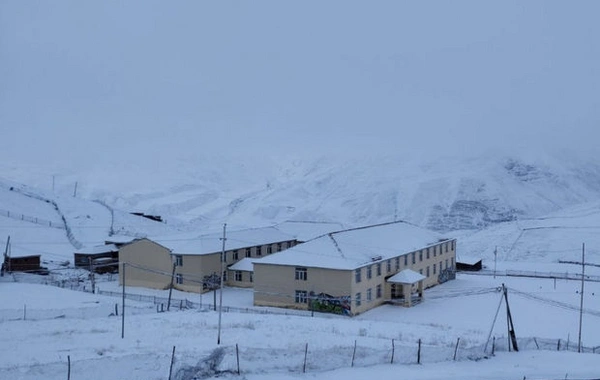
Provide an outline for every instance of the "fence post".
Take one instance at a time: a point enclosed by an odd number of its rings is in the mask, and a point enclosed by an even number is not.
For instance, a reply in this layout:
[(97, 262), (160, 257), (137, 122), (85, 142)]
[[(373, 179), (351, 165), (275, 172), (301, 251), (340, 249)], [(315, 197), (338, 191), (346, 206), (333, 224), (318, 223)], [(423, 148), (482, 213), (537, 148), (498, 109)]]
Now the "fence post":
[(394, 339), (392, 339), (392, 351), (391, 360), (390, 364), (393, 364), (394, 362), (395, 346)]
[(457, 342), (455, 347), (453, 360), (455, 361), (456, 360), (457, 352), (460, 340), (460, 336), (458, 339), (457, 337)]
[(353, 352), (352, 357), (351, 363), (351, 367), (355, 366), (354, 365), (355, 356), (357, 344), (357, 341), (355, 340)]
[(495, 343), (496, 339), (494, 335), (493, 339), (492, 348), (492, 356), (494, 355), (495, 351)]
[(560, 351), (560, 339), (558, 339), (557, 350), (558, 351)]
[(67, 356), (68, 362), (68, 375), (67, 380), (70, 380), (71, 368), (71, 366), (70, 355)]
[(237, 342), (236, 345), (236, 351), (237, 367), (237, 374), (240, 375), (240, 371), (239, 358), (239, 350)]
[(308, 343), (306, 343), (305, 347), (305, 351), (303, 367), (303, 373), (307, 372), (306, 371), (307, 354), (308, 350)]
[(417, 360), (417, 364), (420, 364), (421, 360), (421, 339), (419, 339), (418, 342), (418, 349)]
[(26, 304), (24, 304), (23, 313), (23, 320), (26, 320)]
[(539, 346), (536, 338), (534, 336), (534, 341), (538, 350), (539, 350)]
[(119, 304), (115, 303), (115, 314), (116, 316), (120, 315), (118, 313), (118, 305)]
[(170, 364), (169, 375), (168, 379), (171, 380), (173, 366), (174, 364), (174, 358), (176, 346), (173, 346), (172, 355)]

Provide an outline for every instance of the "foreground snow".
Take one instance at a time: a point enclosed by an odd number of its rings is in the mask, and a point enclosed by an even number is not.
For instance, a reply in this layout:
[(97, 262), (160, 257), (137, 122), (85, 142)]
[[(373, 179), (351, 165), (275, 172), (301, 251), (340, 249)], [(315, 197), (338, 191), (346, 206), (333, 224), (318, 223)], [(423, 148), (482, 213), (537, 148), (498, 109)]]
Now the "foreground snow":
[[(224, 312), (222, 316), (221, 346), (217, 346), (218, 314), (207, 307), (213, 297), (204, 294), (204, 308), (179, 311), (177, 302), (171, 312), (157, 313), (155, 305), (126, 300), (125, 337), (121, 339), (121, 317), (114, 315), (116, 305), (121, 312), (121, 298), (72, 291), (48, 286), (19, 283), (0, 282), (0, 294), (3, 301), (0, 311), (0, 335), (4, 344), (0, 345), (0, 370), (3, 378), (52, 380), (65, 378), (69, 358), (73, 378), (99, 379), (114, 378), (141, 379), (164, 379), (168, 377), (172, 349), (176, 346), (174, 372), (196, 364), (222, 347), (224, 359), (216, 368), (224, 376), (237, 377), (236, 345), (240, 356), (240, 371), (248, 379), (363, 379), (369, 376), (391, 377), (400, 373), (414, 379), (480, 379), (591, 378), (600, 374), (600, 356), (596, 354), (575, 354), (563, 351), (569, 343), (571, 351), (576, 345), (578, 318), (577, 281), (557, 281), (556, 288), (551, 280), (462, 275), (458, 279), (426, 291), (426, 301), (411, 309), (383, 306), (352, 319), (333, 315), (286, 315), (266, 314), (258, 307), (255, 313)], [(584, 346), (600, 350), (600, 312), (595, 294), (600, 294), (600, 283), (588, 283), (586, 293), (587, 306), (584, 315)], [(517, 334), (522, 345), (519, 353), (505, 353), (506, 319), (503, 307), (493, 330), (492, 323), (500, 298), (497, 286), (503, 282), (507, 284)], [(250, 290), (226, 289), (223, 303), (228, 306), (238, 305), (252, 310)], [(483, 349), (490, 331), (496, 338), (496, 355), (484, 354)], [(127, 292), (163, 296), (166, 292), (127, 287)], [(199, 294), (175, 292), (174, 299), (186, 298), (199, 303)], [(118, 285), (114, 282), (98, 284), (105, 290), (118, 290)], [(416, 364), (418, 339), (422, 340), (421, 365)], [(457, 361), (452, 359), (458, 338)], [(560, 338), (561, 352), (554, 351)], [(549, 351), (535, 349), (534, 342)], [(306, 373), (302, 374), (306, 349)], [(209, 371), (204, 374), (210, 377), (218, 375)], [(394, 344), (394, 364), (390, 364), (392, 356)]]

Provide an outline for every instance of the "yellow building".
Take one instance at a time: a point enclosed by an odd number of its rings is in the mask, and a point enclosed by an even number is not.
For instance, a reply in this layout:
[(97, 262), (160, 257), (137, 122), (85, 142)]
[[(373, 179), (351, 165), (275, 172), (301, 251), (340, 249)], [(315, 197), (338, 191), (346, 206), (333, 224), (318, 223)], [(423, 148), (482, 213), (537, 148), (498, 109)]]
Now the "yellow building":
[(254, 261), (254, 305), (269, 306), (328, 311), (342, 314), (355, 315), (387, 302), (396, 303), (408, 306), (424, 298), (424, 289), (455, 278), (456, 241), (405, 222), (393, 222), (330, 233), (277, 254)]

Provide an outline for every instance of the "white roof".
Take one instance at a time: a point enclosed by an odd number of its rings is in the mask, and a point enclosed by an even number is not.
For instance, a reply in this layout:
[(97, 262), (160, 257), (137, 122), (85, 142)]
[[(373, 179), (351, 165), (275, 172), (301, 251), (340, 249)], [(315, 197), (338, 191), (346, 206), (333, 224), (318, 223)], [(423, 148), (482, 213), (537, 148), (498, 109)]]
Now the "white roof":
[(428, 247), (437, 244), (441, 241), (448, 240), (436, 233), (405, 222), (394, 222), (390, 223), (352, 229), (332, 233), (283, 251), (265, 257), (255, 264), (295, 265), (300, 266), (347, 270), (358, 268), (372, 262), (382, 261)]
[(458, 257), (456, 259), (457, 263), (461, 263), (469, 265), (474, 265), (481, 261), (482, 261), (482, 259), (477, 257), (472, 256), (468, 256), (460, 255), (460, 257), (456, 256)]
[(326, 222), (296, 221), (287, 221), (276, 225), (279, 230), (292, 235), (296, 236), (299, 241), (305, 242), (329, 233), (345, 229), (343, 225), (338, 223)]
[[(296, 240), (294, 236), (282, 232), (274, 227), (264, 227), (262, 228), (257, 228), (226, 232), (226, 240), (225, 249), (226, 251), (292, 240)], [(153, 239), (159, 244), (169, 249), (175, 254), (183, 254), (202, 255), (214, 253), (218, 253), (222, 251), (222, 233), (209, 234), (192, 237), (172, 238), (168, 237)]]
[(103, 245), (100, 245), (88, 247), (85, 247), (75, 252), (75, 253), (80, 254), (97, 254), (114, 252), (118, 252), (120, 250), (113, 244), (107, 244)]
[(418, 282), (426, 278), (425, 276), (410, 269), (404, 269), (398, 273), (388, 279), (387, 282), (393, 283), (408, 284), (413, 284)]
[(230, 270), (252, 272), (253, 272), (253, 264), (257, 259), (247, 258), (243, 258), (243, 259), (232, 265), (227, 268)]
[(135, 237), (125, 236), (115, 235), (110, 237), (105, 240), (106, 244), (124, 244), (133, 242), (133, 241), (137, 239)]

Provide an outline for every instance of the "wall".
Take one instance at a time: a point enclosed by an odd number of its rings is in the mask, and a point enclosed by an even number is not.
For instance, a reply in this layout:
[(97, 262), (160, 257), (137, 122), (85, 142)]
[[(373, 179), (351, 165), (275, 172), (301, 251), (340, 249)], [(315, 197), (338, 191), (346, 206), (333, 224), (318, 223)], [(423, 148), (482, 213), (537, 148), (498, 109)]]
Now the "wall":
[[(140, 239), (121, 247), (119, 251), (120, 264), (119, 267), (119, 283), (123, 284), (123, 263), (133, 264), (134, 266), (127, 265), (125, 269), (125, 286), (131, 286), (145, 287), (157, 289), (165, 289), (169, 288), (171, 280), (170, 275), (172, 268), (172, 261), (170, 251), (164, 247), (147, 239)], [(143, 267), (152, 271), (141, 269), (133, 266)]]

